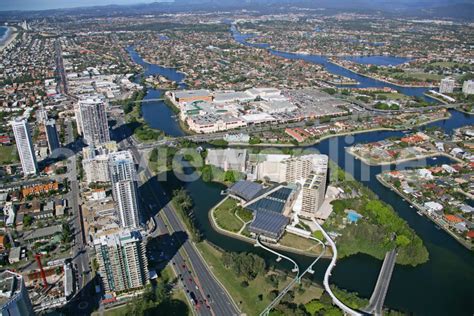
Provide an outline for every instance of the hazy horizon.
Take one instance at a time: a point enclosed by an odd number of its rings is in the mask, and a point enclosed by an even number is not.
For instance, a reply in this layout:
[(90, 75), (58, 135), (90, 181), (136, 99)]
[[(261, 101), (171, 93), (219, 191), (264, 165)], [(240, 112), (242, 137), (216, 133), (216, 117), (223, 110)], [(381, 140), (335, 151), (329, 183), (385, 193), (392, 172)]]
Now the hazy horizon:
[(0, 11), (10, 11), (19, 10), (23, 11), (36, 10), (64, 9), (68, 8), (83, 7), (99, 6), (110, 5), (114, 4), (117, 5), (123, 5), (140, 4), (158, 2), (173, 2), (173, 0), (99, 0), (101, 1), (93, 0), (72, 0), (68, 1), (62, 0), (18, 0), (14, 1), (6, 0), (0, 0)]
[[(7, 0), (0, 0), (0, 11), (32, 11), (41, 10), (62, 9), (82, 7), (102, 6), (109, 5), (125, 5), (144, 4), (158, 2), (174, 2), (177, 0), (91, 0), (19, 0), (15, 1)], [(331, 2), (342, 4), (346, 1), (350, 3), (355, 2), (369, 6), (374, 5), (374, 7), (378, 5), (400, 5), (404, 6), (409, 5), (411, 6), (416, 4), (428, 6), (445, 5), (457, 3), (467, 3), (474, 4), (474, 0), (455, 0), (453, 1), (447, 0), (366, 0), (336, 0)], [(216, 1), (214, 0), (187, 0), (191, 3), (208, 2)], [(245, 0), (241, 3), (250, 2), (261, 2), (264, 0)], [(327, 5), (328, 0), (320, 0), (321, 4)], [(235, 2), (239, 0), (226, 0), (230, 2)], [(224, 3), (227, 1), (225, 0), (220, 3)], [(292, 0), (286, 0), (289, 2)]]

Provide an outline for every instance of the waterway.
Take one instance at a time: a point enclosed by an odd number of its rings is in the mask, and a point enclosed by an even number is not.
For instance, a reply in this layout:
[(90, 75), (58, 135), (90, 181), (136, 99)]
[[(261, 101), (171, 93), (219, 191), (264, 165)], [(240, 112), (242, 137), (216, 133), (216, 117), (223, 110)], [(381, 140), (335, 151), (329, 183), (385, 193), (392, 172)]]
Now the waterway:
[[(162, 130), (166, 135), (175, 136), (182, 136), (185, 134), (180, 127), (178, 120), (173, 111), (162, 101), (152, 101), (142, 103), (141, 108), (142, 114), (146, 122), (153, 128)], [(143, 78), (153, 75), (161, 75), (165, 77), (169, 80), (176, 81), (179, 88), (183, 88), (186, 86), (183, 82), (185, 75), (174, 68), (169, 68), (149, 63), (143, 60), (135, 50), (133, 47), (128, 47), (127, 50), (133, 61), (143, 67), (144, 71), (142, 75), (136, 78), (138, 82)], [(145, 100), (161, 98), (163, 91), (157, 89), (148, 89), (148, 92), (144, 99)]]
[(8, 32), (9, 28), (5, 26), (0, 26), (0, 44), (2, 44), (5, 42), (8, 37)]
[[(375, 177), (383, 168), (379, 166), (368, 166), (346, 154), (345, 147), (358, 143), (371, 142), (405, 134), (400, 131), (381, 131), (347, 136), (335, 137), (308, 148), (327, 154), (344, 169), (352, 173), (356, 179), (362, 182), (375, 192), (380, 199), (393, 206), (399, 215), (406, 220), (422, 239), (430, 254), (430, 261), (418, 267), (396, 266), (385, 302), (388, 307), (421, 315), (472, 315), (474, 311), (474, 304), (471, 287), (474, 282), (474, 254), (459, 244), (445, 232), (436, 228), (432, 222), (421, 216), (396, 194), (380, 184)], [(211, 226), (208, 219), (208, 211), (223, 197), (219, 194), (223, 188), (221, 184), (203, 182), (199, 179), (193, 182), (180, 182), (173, 173), (168, 173), (166, 180), (156, 184), (157, 190), (164, 190), (169, 196), (174, 188), (186, 187), (195, 202), (196, 219), (206, 239), (224, 249), (231, 251), (246, 251), (259, 253), (271, 262), (274, 258), (246, 243), (217, 233)], [(343, 288), (357, 292), (362, 296), (369, 297), (375, 284), (382, 262), (367, 255), (359, 254), (340, 260), (332, 274), (331, 282)], [(144, 118), (159, 129), (171, 131), (170, 124), (175, 128), (177, 123), (170, 123), (173, 119), (173, 112), (163, 109), (156, 112), (143, 110)], [(456, 111), (451, 111), (451, 118), (433, 123), (428, 126), (438, 126), (449, 132), (458, 127), (474, 123), (473, 117)], [(174, 70), (145, 63), (133, 49), (129, 47), (129, 52), (134, 60), (145, 67), (145, 76), (158, 73), (163, 75)], [(328, 261), (323, 260), (318, 264), (313, 279), (321, 284)], [(450, 162), (445, 156), (420, 162), (419, 165), (434, 165)], [(306, 257), (291, 255), (304, 266), (312, 260)], [(417, 162), (407, 162), (396, 167), (399, 169), (415, 166)], [(149, 90), (147, 98), (156, 97), (154, 90)], [(155, 107), (166, 108), (165, 104), (155, 103)], [(178, 76), (179, 72), (171, 75)]]
[(395, 66), (409, 61), (412, 59), (408, 58), (391, 56), (347, 56), (342, 59), (362, 64), (368, 64), (380, 66)]
[[(425, 92), (431, 88), (415, 87), (403, 87), (388, 83), (372, 78), (357, 74), (345, 68), (330, 62), (327, 56), (284, 52), (276, 50), (270, 49), (268, 44), (264, 43), (260, 43), (256, 44), (247, 42), (248, 39), (255, 36), (251, 34), (241, 34), (233, 24), (230, 29), (230, 30), (234, 40), (244, 45), (254, 47), (266, 49), (274, 55), (289, 59), (294, 59), (301, 60), (322, 65), (328, 72), (355, 80), (360, 83), (357, 85), (345, 85), (341, 87), (349, 88), (353, 87), (362, 88), (374, 87), (378, 88), (389, 87), (409, 96), (419, 97), (429, 102), (435, 102), (435, 100), (424, 95)], [(398, 64), (406, 61), (406, 59), (390, 56), (372, 56), (368, 57), (345, 57), (361, 63), (370, 62), (376, 65), (394, 64)]]

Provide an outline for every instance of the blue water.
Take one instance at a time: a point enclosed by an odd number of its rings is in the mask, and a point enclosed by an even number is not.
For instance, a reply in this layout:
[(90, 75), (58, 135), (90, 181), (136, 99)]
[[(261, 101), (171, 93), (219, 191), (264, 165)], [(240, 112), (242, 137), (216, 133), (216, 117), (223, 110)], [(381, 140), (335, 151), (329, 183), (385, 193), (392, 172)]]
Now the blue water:
[[(174, 114), (174, 112), (162, 101), (153, 101), (149, 102), (145, 102), (141, 104), (142, 115), (146, 122), (153, 128), (162, 130), (166, 135), (175, 136), (181, 136), (185, 135), (179, 124), (178, 119)], [(128, 46), (127, 50), (134, 62), (144, 67), (144, 74), (136, 79), (140, 81), (142, 77), (146, 77), (159, 74), (170, 80), (178, 82), (179, 88), (183, 88), (186, 86), (183, 82), (185, 75), (179, 72), (174, 68), (168, 68), (145, 62), (133, 48)], [(158, 89), (153, 89), (149, 88), (144, 100), (155, 99), (160, 98), (163, 92)]]
[[(346, 154), (345, 148), (354, 144), (378, 141), (391, 137), (399, 137), (405, 134), (401, 131), (378, 131), (332, 138), (307, 148), (326, 154), (341, 167), (367, 186), (378, 195), (381, 200), (393, 206), (397, 213), (413, 228), (423, 241), (430, 254), (430, 261), (418, 267), (396, 266), (392, 278), (385, 302), (386, 306), (404, 311), (409, 311), (417, 315), (472, 315), (474, 311), (474, 302), (472, 298), (472, 284), (474, 284), (474, 254), (462, 246), (444, 231), (437, 229), (433, 223), (426, 218), (418, 215), (406, 201), (402, 201), (398, 195), (383, 186), (376, 180), (375, 176), (388, 168), (393, 170), (396, 166), (368, 166)], [(185, 186), (195, 202), (195, 212), (200, 228), (207, 239), (218, 246), (230, 251), (243, 251), (256, 252), (270, 260), (274, 258), (246, 243), (220, 234), (213, 230), (208, 220), (208, 211), (222, 198), (220, 193), (224, 186), (216, 183), (205, 183), (200, 180), (186, 183), (176, 182), (169, 178), (164, 184), (157, 184), (157, 190), (171, 190), (178, 186)], [(343, 288), (357, 292), (362, 296), (370, 297), (382, 262), (367, 255), (359, 254), (339, 261), (331, 277), (331, 282)], [(161, 102), (142, 104), (143, 116), (151, 125), (172, 135), (182, 133), (169, 108)], [(474, 125), (474, 117), (455, 111), (450, 111), (452, 118), (427, 125), (441, 127), (447, 133), (452, 133), (453, 129), (466, 125)], [(145, 67), (145, 75), (159, 73), (175, 80), (180, 80), (185, 77), (175, 70), (145, 63), (131, 47), (128, 50), (133, 60)], [(398, 165), (398, 169), (417, 166), (436, 165), (451, 162), (447, 157), (438, 157), (437, 160), (430, 159), (410, 162)], [(334, 66), (320, 56), (304, 56), (299, 57), (322, 62), (333, 70), (346, 73), (343, 68)], [(314, 280), (321, 282), (328, 261), (324, 260), (316, 266)], [(306, 257), (290, 255), (303, 265), (307, 264), (311, 261)], [(146, 98), (154, 98), (157, 90), (150, 90)], [(418, 93), (423, 89), (407, 88), (408, 93)], [(377, 80), (367, 78), (366, 84), (378, 84)], [(389, 86), (383, 82), (379, 86)]]
[[(327, 56), (317, 55), (306, 55), (293, 53), (283, 52), (271, 49), (267, 50), (276, 56), (279, 56), (284, 58), (302, 60), (322, 65), (328, 72), (356, 80), (360, 84), (356, 85), (345, 85), (340, 87), (353, 88), (370, 88), (374, 87), (378, 88), (389, 87), (409, 96), (414, 96), (419, 97), (429, 102), (435, 102), (437, 101), (424, 95), (424, 93), (431, 88), (417, 87), (402, 87), (357, 74), (342, 67), (334, 64), (329, 61)], [(241, 44), (253, 47), (264, 48), (268, 48), (269, 44), (253, 44), (246, 41), (255, 36), (251, 34), (242, 34), (232, 25), (230, 29), (234, 39)], [(367, 57), (375, 61), (377, 57), (379, 62), (382, 62), (385, 56), (373, 56)], [(401, 61), (396, 57), (389, 57), (394, 61)]]
[(411, 60), (410, 58), (399, 57), (389, 56), (346, 56), (348, 57), (344, 57), (344, 59), (350, 61), (362, 64), (370, 64), (380, 66), (388, 66), (390, 65), (395, 66), (401, 64), (402, 64)]
[[(306, 148), (326, 154), (341, 167), (377, 194), (380, 199), (391, 205), (400, 216), (413, 228), (423, 241), (429, 252), (430, 260), (426, 263), (416, 267), (400, 266), (395, 267), (385, 303), (387, 307), (412, 312), (416, 315), (472, 315), (474, 311), (471, 288), (474, 283), (474, 254), (461, 245), (445, 232), (439, 229), (427, 218), (421, 216), (396, 194), (379, 183), (374, 177), (384, 170), (395, 169), (395, 166), (368, 166), (346, 153), (345, 148), (354, 144), (378, 141), (391, 137), (399, 137), (406, 134), (401, 131), (378, 131), (346, 136), (335, 137)], [(243, 242), (217, 233), (209, 223), (208, 212), (223, 197), (219, 194), (224, 187), (217, 183), (205, 183), (200, 180), (178, 184), (187, 188), (195, 203), (195, 214), (205, 238), (220, 247), (229, 251), (243, 251), (256, 252), (273, 262), (274, 258)], [(331, 276), (331, 283), (359, 294), (364, 297), (370, 297), (381, 266), (381, 261), (366, 255), (358, 254), (339, 260), (337, 265)], [(474, 117), (455, 111), (450, 111), (452, 118), (427, 125), (443, 127), (447, 132), (464, 125), (474, 124)], [(416, 166), (437, 165), (451, 162), (447, 157), (439, 157), (435, 160), (431, 159), (407, 162), (396, 166), (397, 170)], [(317, 264), (313, 279), (321, 283), (328, 261), (324, 260)], [(309, 258), (288, 254), (305, 267), (311, 262)], [(172, 181), (166, 181), (163, 186), (170, 186)]]
[(4, 42), (6, 39), (7, 35), (8, 27), (2, 26), (0, 26), (0, 43)]
[(354, 223), (358, 221), (358, 220), (363, 216), (358, 213), (352, 210), (350, 210), (349, 212), (348, 210), (347, 219), (350, 221), (348, 222)]

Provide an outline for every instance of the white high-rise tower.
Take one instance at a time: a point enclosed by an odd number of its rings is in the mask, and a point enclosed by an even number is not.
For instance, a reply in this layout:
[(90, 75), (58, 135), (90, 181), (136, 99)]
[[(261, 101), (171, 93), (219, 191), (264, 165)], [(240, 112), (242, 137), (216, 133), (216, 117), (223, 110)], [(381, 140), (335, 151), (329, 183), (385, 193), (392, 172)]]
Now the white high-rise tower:
[(137, 228), (140, 224), (137, 193), (136, 178), (136, 172), (135, 167), (131, 153), (128, 151), (122, 151), (109, 154), (109, 159), (110, 177), (112, 185), (112, 190), (114, 199), (117, 205), (121, 227)]
[(11, 122), (20, 159), (23, 171), (24, 176), (32, 175), (37, 173), (37, 163), (36, 158), (34, 152), (32, 140), (30, 132), (29, 125), (25, 119), (17, 119)]
[(89, 145), (98, 145), (110, 141), (110, 136), (105, 107), (105, 103), (100, 98), (88, 98), (90, 99), (80, 100), (78, 108), (79, 113), (76, 113), (76, 117), (78, 125), (78, 129), (82, 132), (85, 143)]

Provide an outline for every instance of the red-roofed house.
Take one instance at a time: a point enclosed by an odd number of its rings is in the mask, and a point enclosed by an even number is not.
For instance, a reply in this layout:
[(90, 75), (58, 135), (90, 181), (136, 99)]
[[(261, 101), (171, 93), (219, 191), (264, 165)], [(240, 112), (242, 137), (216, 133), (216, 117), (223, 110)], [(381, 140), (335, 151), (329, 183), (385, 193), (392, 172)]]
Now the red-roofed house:
[(448, 222), (453, 224), (463, 222), (463, 220), (457, 216), (449, 214), (448, 214), (444, 216), (446, 217), (445, 218)]
[(7, 135), (0, 135), (0, 144), (4, 145), (8, 145), (11, 144), (11, 140), (9, 136)]

